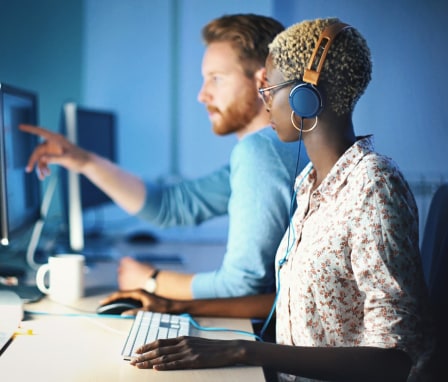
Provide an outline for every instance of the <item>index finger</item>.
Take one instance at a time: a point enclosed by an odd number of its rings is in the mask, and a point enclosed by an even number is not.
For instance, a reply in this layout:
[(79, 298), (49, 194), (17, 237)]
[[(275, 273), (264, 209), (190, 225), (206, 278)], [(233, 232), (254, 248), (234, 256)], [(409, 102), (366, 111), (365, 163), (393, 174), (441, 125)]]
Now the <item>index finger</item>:
[(100, 304), (105, 304), (120, 298), (127, 297), (129, 297), (126, 292), (124, 293), (121, 291), (116, 291), (106, 297), (100, 301)]
[(132, 298), (137, 300), (141, 300), (141, 296), (139, 290), (127, 290), (125, 291), (118, 291), (114, 292), (106, 297), (102, 300), (99, 302), (102, 304), (108, 303), (115, 300), (123, 298)]
[(47, 140), (52, 138), (58, 135), (44, 128), (37, 126), (26, 124), (20, 124), (19, 127), (20, 130), (31, 134), (37, 135)]
[[(155, 349), (165, 347), (177, 345), (179, 342), (183, 340), (183, 337), (172, 337), (174, 338), (170, 338), (158, 339), (148, 343), (145, 343), (136, 349), (136, 353), (140, 354), (148, 352)], [(160, 353), (155, 356), (160, 357)], [(140, 360), (136, 359), (134, 360), (137, 362)]]

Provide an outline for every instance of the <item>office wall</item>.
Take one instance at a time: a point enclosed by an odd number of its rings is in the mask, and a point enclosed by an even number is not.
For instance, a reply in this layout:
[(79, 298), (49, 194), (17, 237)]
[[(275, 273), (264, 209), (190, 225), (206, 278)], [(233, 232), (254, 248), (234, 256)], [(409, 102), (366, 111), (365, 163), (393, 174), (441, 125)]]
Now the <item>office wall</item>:
[(445, 148), (448, 142), (447, 111), (444, 107), (448, 100), (445, 90), (448, 84), (448, 77), (445, 73), (448, 62), (448, 51), (442, 48), (445, 44), (444, 20), (448, 10), (448, 3), (435, 0), (422, 1), (418, 0), (399, 0), (389, 1), (386, 7), (383, 2), (339, 0), (329, 2), (324, 0), (290, 1), (288, 5), (297, 19), (336, 16), (357, 27), (366, 38), (371, 49), (373, 64), (373, 79), (355, 112), (355, 128), (361, 134), (373, 133), (376, 137), (376, 145), (379, 150), (393, 157), (411, 179), (418, 178), (424, 174), (429, 177), (436, 178), (443, 174), (448, 175), (448, 154)]
[(286, 25), (310, 18), (336, 16), (358, 28), (368, 40), (374, 65), (372, 82), (356, 108), (354, 116), (355, 128), (358, 134), (374, 134), (378, 150), (394, 158), (410, 181), (419, 203), (422, 229), (431, 196), (437, 183), (448, 180), (448, 156), (446, 148), (448, 141), (448, 130), (445, 125), (447, 96), (441, 91), (447, 86), (448, 78), (444, 73), (448, 54), (444, 47), (444, 17), (448, 7), (447, 3), (434, 0), (395, 0), (387, 3), (362, 0), (316, 0), (228, 1), (186, 0), (154, 1), (86, 0), (86, 47), (84, 99), (89, 103), (109, 104), (120, 111), (121, 133), (121, 163), (130, 170), (148, 177), (169, 178), (171, 174), (187, 177), (199, 176), (227, 162), (228, 155), (235, 141), (234, 137), (215, 137), (211, 131), (203, 106), (197, 102), (196, 96), (201, 84), (200, 66), (203, 49), (199, 36), (201, 27), (209, 20), (224, 13), (251, 12), (275, 16)]
[[(122, 124), (123, 163), (138, 172), (149, 176), (169, 174), (173, 170), (185, 176), (196, 176), (206, 172), (225, 162), (234, 140), (213, 136), (204, 109), (195, 99), (201, 83), (200, 66), (203, 49), (200, 39), (200, 29), (209, 20), (224, 13), (247, 12), (273, 14), (287, 25), (302, 19), (320, 17), (337, 16), (354, 25), (365, 35), (371, 48), (374, 65), (373, 80), (355, 112), (355, 127), (360, 134), (375, 133), (378, 149), (394, 158), (410, 178), (417, 179), (424, 174), (432, 179), (448, 172), (445, 146), (448, 141), (448, 129), (444, 127), (446, 97), (442, 92), (448, 80), (443, 71), (447, 63), (447, 51), (439, 48), (444, 45), (443, 17), (448, 7), (443, 1), (398, 0), (389, 2), (387, 8), (380, 2), (346, 0), (280, 1), (233, 1), (211, 2), (206, 0), (168, 1), (154, 1), (86, 0), (86, 80), (84, 98), (88, 103), (111, 103), (123, 113)], [(176, 145), (172, 146), (171, 138), (176, 139)], [(170, 59), (176, 60), (174, 67)]]
[(235, 137), (217, 137), (212, 133), (204, 107), (195, 99), (201, 84), (200, 67), (203, 49), (199, 31), (207, 21), (224, 13), (251, 12), (275, 16), (286, 25), (308, 18), (337, 16), (357, 27), (366, 37), (371, 48), (374, 66), (373, 79), (366, 93), (357, 106), (354, 117), (355, 127), (359, 134), (375, 133), (378, 150), (393, 157), (408, 177), (417, 193), (428, 195), (434, 190), (431, 185), (448, 179), (447, 155), (448, 131), (446, 126), (447, 100), (445, 90), (448, 80), (444, 71), (448, 63), (444, 37), (444, 16), (447, 12), (448, 3), (435, 0), (395, 0), (387, 3), (364, 0), (222, 0), (218, 1), (200, 0), (0, 0), (0, 11), (2, 18), (0, 79), (39, 92), (41, 123), (51, 128), (57, 128), (61, 103), (69, 98), (87, 105), (113, 109), (117, 112), (120, 132), (119, 158), (124, 168), (148, 178), (193, 177), (202, 175), (226, 163)]
[(354, 113), (358, 133), (375, 133), (378, 149), (394, 157), (410, 178), (418, 178), (423, 175), (434, 179), (446, 173), (448, 130), (445, 126), (447, 97), (444, 92), (448, 79), (444, 72), (448, 60), (444, 42), (443, 18), (447, 11), (448, 3), (435, 0), (396, 0), (389, 2), (387, 8), (380, 2), (348, 0), (299, 0), (252, 0), (248, 1), (168, 0), (65, 0), (0, 0), (2, 18), (0, 80), (37, 91), (40, 97), (40, 119), (42, 124), (51, 128), (57, 128), (61, 103), (69, 98), (90, 105), (117, 109), (120, 125), (120, 154), (122, 163), (133, 171), (149, 177), (168, 175), (172, 172), (187, 176), (200, 175), (226, 162), (235, 139), (213, 136), (204, 109), (195, 99), (201, 84), (200, 67), (203, 49), (200, 39), (200, 28), (209, 20), (224, 13), (251, 12), (274, 15), (287, 25), (306, 18), (337, 16), (355, 25), (367, 38), (372, 51), (374, 66), (373, 80)]
[(377, 149), (395, 159), (407, 177), (415, 194), (420, 214), (420, 230), (422, 233), (429, 206), (429, 202), (437, 185), (448, 180), (448, 144), (447, 109), (448, 97), (445, 90), (448, 85), (446, 70), (448, 63), (448, 51), (444, 49), (445, 43), (444, 19), (448, 11), (448, 3), (436, 0), (395, 0), (387, 2), (362, 0), (338, 0), (328, 1), (322, 0), (302, 1), (285, 0), (276, 2), (276, 14), (288, 25), (296, 20), (336, 16), (358, 28), (368, 41), (371, 50), (373, 62), (373, 78), (365, 94), (355, 109), (354, 120), (355, 129), (359, 135), (374, 134)]
[[(61, 105), (69, 99), (81, 99), (83, 69), (82, 65), (84, 26), (83, 28), (84, 11), (83, 2), (78, 0), (0, 0), (1, 31), (0, 36), (1, 57), (0, 62), (0, 81), (29, 90), (37, 93), (39, 105), (38, 110), (39, 124), (55, 131), (59, 128)], [(60, 217), (60, 194), (56, 193), (53, 197), (49, 214)], [(45, 191), (48, 181), (42, 183), (42, 189)]]
[(196, 98), (201, 85), (201, 64), (203, 49), (200, 33), (201, 29), (208, 21), (225, 13), (248, 12), (271, 14), (271, 0), (232, 1), (180, 0), (135, 0), (131, 1), (111, 0), (86, 0), (85, 82), (83, 99), (86, 103), (117, 109), (120, 121), (120, 163), (128, 169), (149, 178), (179, 176), (190, 177), (202, 175), (226, 163), (231, 149), (235, 142), (235, 137), (217, 137), (212, 133), (206, 112)]
[(45, 126), (54, 129), (58, 128), (61, 104), (70, 96), (79, 99), (81, 95), (81, 80), (83, 73), (82, 63), (83, 29), (83, 2), (78, 0), (0, 0), (1, 29), (0, 38), (1, 55), (0, 62), (0, 81), (37, 92), (39, 99), (39, 107), (40, 123)]
[[(170, 181), (174, 178), (189, 178), (204, 175), (227, 163), (231, 149), (236, 141), (235, 137), (219, 137), (213, 134), (204, 106), (196, 100), (202, 82), (201, 63), (204, 49), (201, 39), (201, 29), (209, 21), (226, 13), (250, 12), (270, 15), (272, 6), (271, 0), (250, 0), (242, 2), (237, 0), (216, 1), (198, 0), (135, 0), (131, 1), (111, 0), (85, 0), (86, 7), (85, 18), (86, 39), (84, 49), (84, 87), (83, 100), (86, 104), (114, 109), (118, 112), (120, 135), (119, 162), (123, 167), (145, 178)], [(227, 219), (222, 217), (192, 230), (186, 229), (157, 231), (162, 235), (195, 235), (224, 239), (227, 231)], [(107, 211), (109, 221), (118, 221), (125, 216), (121, 211)], [(128, 219), (127, 224), (143, 225), (139, 221)]]

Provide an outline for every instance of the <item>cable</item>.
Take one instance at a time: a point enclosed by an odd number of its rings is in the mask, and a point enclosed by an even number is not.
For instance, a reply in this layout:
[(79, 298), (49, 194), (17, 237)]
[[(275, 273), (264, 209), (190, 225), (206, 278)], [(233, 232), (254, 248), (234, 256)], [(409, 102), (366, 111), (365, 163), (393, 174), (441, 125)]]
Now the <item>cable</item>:
[(261, 342), (263, 342), (263, 339), (259, 336), (254, 333), (248, 332), (246, 331), (233, 329), (217, 327), (206, 327), (202, 326), (196, 322), (190, 314), (184, 313), (185, 314), (180, 314), (180, 316), (187, 317), (189, 320), (192, 326), (197, 329), (203, 331), (212, 331), (219, 332), (217, 331), (227, 332), (231, 332), (235, 333), (252, 337)]
[[(279, 260), (278, 264), (276, 282), (276, 292), (273, 304), (267, 317), (260, 331), (260, 337), (263, 338), (269, 324), (272, 319), (273, 315), (275, 311), (278, 298), (280, 290), (280, 272), (281, 268), (287, 261), (290, 253), (296, 240), (295, 231), (292, 226), (293, 212), (294, 211), (293, 207), (296, 200), (297, 192), (301, 187), (303, 182), (306, 178), (310, 172), (313, 167), (310, 165), (306, 172), (302, 177), (297, 187), (294, 187), (295, 180), (298, 175), (297, 173), (299, 166), (300, 157), (302, 145), (302, 129), (300, 129), (299, 134), (299, 143), (298, 156), (296, 164), (295, 176), (292, 187), (293, 189), (292, 196), (290, 204), (289, 219), (287, 238), (287, 246), (285, 254), (282, 259)], [(301, 117), (301, 128), (303, 125), (303, 120)], [(291, 234), (293, 235), (292, 240), (291, 239)]]
[[(104, 314), (100, 315), (95, 313), (54, 313), (39, 311), (28, 310), (24, 310), (24, 314), (35, 315), (62, 316), (65, 317), (78, 317), (83, 318), (93, 323), (98, 326), (106, 329), (115, 333), (122, 334), (127, 334), (128, 332), (119, 331), (95, 320), (92, 318), (104, 318), (127, 319), (135, 319), (135, 316), (131, 315)], [(216, 332), (220, 331), (225, 332), (231, 332), (252, 337), (259, 341), (263, 342), (261, 337), (253, 333), (241, 330), (217, 327), (204, 327), (197, 323), (190, 314), (180, 314), (180, 316), (187, 317), (193, 327), (199, 330), (204, 331), (212, 331)]]
[(24, 314), (35, 315), (60, 316), (67, 317), (72, 317), (81, 318), (88, 321), (93, 324), (101, 328), (120, 335), (127, 335), (129, 332), (118, 330), (96, 319), (101, 318), (128, 319), (135, 319), (135, 316), (131, 315), (104, 314), (100, 315), (95, 313), (52, 313), (40, 311), (24, 310)]
[[(123, 335), (127, 335), (128, 333), (128, 331), (117, 330), (118, 329), (113, 328), (110, 326), (103, 323), (102, 321), (96, 320), (91, 317), (85, 317), (83, 316), (82, 318), (99, 327), (106, 330), (116, 334)], [(122, 316), (119, 318), (136, 318), (133, 316)], [(98, 315), (97, 314), (95, 318), (97, 318)]]

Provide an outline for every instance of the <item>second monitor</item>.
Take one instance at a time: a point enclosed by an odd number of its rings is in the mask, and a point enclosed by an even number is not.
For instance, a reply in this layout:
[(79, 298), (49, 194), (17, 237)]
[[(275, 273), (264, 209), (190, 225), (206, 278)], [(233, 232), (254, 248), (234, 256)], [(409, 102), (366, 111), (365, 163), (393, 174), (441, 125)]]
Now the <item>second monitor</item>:
[[(71, 102), (63, 105), (61, 123), (61, 132), (72, 142), (85, 149), (96, 153), (112, 161), (117, 162), (116, 116), (112, 111), (93, 109), (79, 106), (75, 103)], [(63, 185), (63, 201), (68, 232), (68, 245), (70, 250), (77, 252), (83, 251), (85, 246), (85, 236), (86, 232), (83, 219), (84, 213), (89, 209), (102, 206), (111, 202), (110, 198), (85, 177), (74, 172), (61, 169)]]

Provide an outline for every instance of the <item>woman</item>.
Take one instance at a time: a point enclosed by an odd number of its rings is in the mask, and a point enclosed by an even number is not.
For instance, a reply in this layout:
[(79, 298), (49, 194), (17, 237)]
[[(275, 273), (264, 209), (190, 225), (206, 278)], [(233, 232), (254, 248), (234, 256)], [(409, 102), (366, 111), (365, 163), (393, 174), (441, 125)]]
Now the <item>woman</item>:
[[(195, 338), (161, 340), (144, 346), (140, 350), (141, 355), (131, 363), (139, 368), (172, 369), (212, 367), (236, 364), (259, 365), (277, 370), (284, 380), (299, 380), (303, 377), (323, 380), (402, 381), (423, 376), (425, 360), (432, 347), (432, 335), (425, 332), (427, 325), (425, 300), (426, 292), (421, 269), (418, 245), (418, 220), (415, 202), (406, 182), (394, 161), (373, 151), (372, 137), (356, 137), (352, 122), (353, 108), (371, 79), (371, 58), (366, 42), (356, 29), (342, 24), (336, 19), (317, 19), (296, 24), (278, 35), (271, 44), (266, 66), (268, 87), (259, 90), (271, 115), (272, 125), (282, 140), (303, 142), (311, 162), (298, 177), (295, 184), (297, 208), (277, 253), (277, 273), (276, 328), (278, 344), (249, 341), (213, 341)], [(236, 313), (232, 308), (243, 302), (246, 315), (266, 314), (274, 299), (273, 295), (255, 296), (242, 299), (182, 302), (156, 299), (145, 294), (142, 298), (147, 308), (201, 314)], [(140, 292), (127, 292), (134, 297)]]

